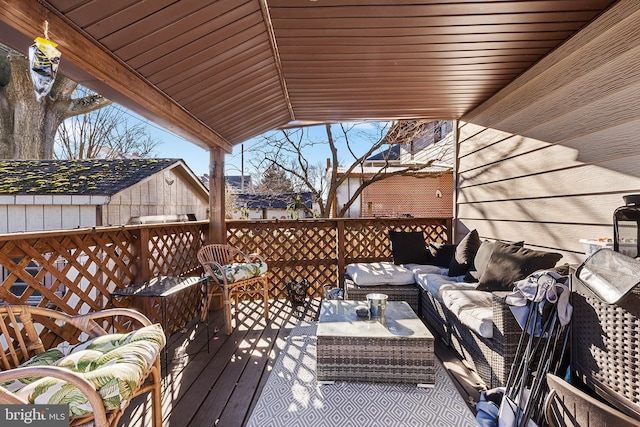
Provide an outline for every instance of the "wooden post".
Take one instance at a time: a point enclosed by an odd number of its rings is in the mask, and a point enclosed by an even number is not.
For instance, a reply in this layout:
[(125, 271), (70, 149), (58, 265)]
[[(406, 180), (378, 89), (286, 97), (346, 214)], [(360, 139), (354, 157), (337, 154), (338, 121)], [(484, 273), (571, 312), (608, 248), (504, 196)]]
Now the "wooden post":
[(337, 267), (338, 281), (337, 285), (342, 288), (344, 288), (345, 259), (345, 220), (341, 218), (336, 219), (337, 233)]
[(212, 148), (210, 152), (209, 191), (209, 203), (210, 211), (208, 241), (207, 243), (226, 243), (225, 207), (224, 182), (224, 154), (220, 148)]
[(460, 159), (459, 155), (460, 151), (459, 143), (460, 133), (460, 119), (454, 121), (453, 132), (454, 130), (454, 153), (453, 186), (453, 219), (451, 222), (449, 230), (447, 234), (450, 243), (456, 242), (455, 232), (457, 231), (458, 227), (459, 207), (457, 202), (460, 185), (459, 167)]
[(141, 283), (150, 279), (151, 275), (149, 267), (149, 239), (150, 233), (148, 227), (141, 226), (140, 229), (131, 232), (138, 238), (133, 239), (134, 245), (135, 262), (136, 266), (135, 270), (134, 283)]

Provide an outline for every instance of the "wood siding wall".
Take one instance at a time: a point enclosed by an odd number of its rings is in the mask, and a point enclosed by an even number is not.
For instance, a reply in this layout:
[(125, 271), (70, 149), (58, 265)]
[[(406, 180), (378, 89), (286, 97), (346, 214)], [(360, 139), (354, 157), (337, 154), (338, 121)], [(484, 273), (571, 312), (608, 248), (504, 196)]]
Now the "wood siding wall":
[(96, 226), (97, 214), (95, 205), (66, 205), (18, 204), (13, 205), (0, 205), (0, 234), (33, 231), (38, 231), (81, 228)]
[(154, 215), (195, 214), (198, 220), (207, 219), (208, 198), (195, 192), (193, 186), (180, 174), (176, 173), (174, 168), (155, 175), (112, 196), (109, 204), (103, 208), (102, 219), (104, 225), (117, 225), (126, 224), (131, 217)]
[(632, 0), (619, 2), (566, 43), (535, 65), (505, 89), (464, 117), (459, 124), (457, 179), (457, 238), (470, 229), (477, 229), (482, 237), (524, 241), (529, 245), (561, 251), (565, 255), (561, 262), (579, 262), (585, 258), (579, 238), (613, 237), (612, 216), (614, 209), (623, 204), (622, 196), (640, 192), (640, 3)]

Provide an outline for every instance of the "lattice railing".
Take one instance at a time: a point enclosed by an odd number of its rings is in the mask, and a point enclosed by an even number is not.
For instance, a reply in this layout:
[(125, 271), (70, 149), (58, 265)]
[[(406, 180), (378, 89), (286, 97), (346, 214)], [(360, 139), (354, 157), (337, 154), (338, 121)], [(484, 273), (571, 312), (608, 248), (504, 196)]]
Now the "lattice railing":
[[(71, 314), (80, 314), (110, 307), (128, 305), (131, 301), (111, 299), (111, 293), (115, 290), (145, 281), (157, 275), (188, 275), (201, 273), (196, 255), (204, 240), (208, 225), (206, 220), (186, 223), (157, 224), (0, 235), (0, 266), (2, 270), (0, 289), (0, 303), (29, 304), (56, 308)], [(348, 219), (227, 221), (227, 241), (247, 253), (259, 253), (265, 257), (269, 266), (272, 298), (286, 298), (285, 282), (299, 276), (308, 279), (311, 286), (310, 295), (321, 296), (323, 284), (342, 282), (345, 265), (352, 262), (368, 262), (392, 259), (388, 230), (412, 231), (422, 230), (427, 240), (449, 242), (450, 218), (383, 218), (379, 219)], [(198, 292), (194, 290), (171, 297), (165, 322), (170, 333), (198, 314)], [(162, 322), (159, 300), (148, 300), (138, 305), (153, 321)]]
[(372, 218), (366, 219), (279, 220), (261, 221), (227, 221), (227, 242), (247, 253), (258, 253), (265, 257), (269, 266), (272, 297), (277, 298), (286, 298), (285, 283), (292, 278), (303, 277), (309, 281), (312, 296), (322, 296), (322, 286), (331, 283), (342, 283), (345, 265), (354, 262), (392, 261), (391, 245), (388, 236), (388, 230), (409, 231), (423, 231), (428, 241), (449, 242), (451, 225), (451, 218)]
[[(33, 233), (18, 233), (0, 236), (0, 264), (2, 271), (0, 297), (4, 302), (12, 304), (29, 304), (56, 308), (71, 314), (82, 314), (114, 306), (111, 292), (148, 279), (157, 275), (182, 275), (195, 270), (199, 275), (199, 265), (195, 254), (201, 245), (208, 222), (201, 222), (113, 227)], [(190, 300), (178, 302), (186, 317), (195, 315), (198, 307), (193, 295), (186, 293), (182, 298)], [(146, 313), (155, 321), (160, 322), (159, 311), (153, 309)], [(177, 326), (167, 323), (172, 330)], [(181, 320), (183, 316), (175, 316)]]

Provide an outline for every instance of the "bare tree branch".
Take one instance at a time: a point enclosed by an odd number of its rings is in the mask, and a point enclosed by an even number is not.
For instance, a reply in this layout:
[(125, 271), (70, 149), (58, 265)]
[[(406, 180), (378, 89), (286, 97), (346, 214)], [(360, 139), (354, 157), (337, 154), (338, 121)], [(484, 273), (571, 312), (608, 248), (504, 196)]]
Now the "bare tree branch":
[[(409, 122), (381, 123), (367, 124), (376, 128), (363, 135), (361, 129), (362, 124), (348, 123), (324, 125), (325, 138), (320, 141), (312, 141), (309, 128), (289, 128), (265, 135), (260, 142), (251, 148), (250, 152), (254, 155), (252, 163), (256, 170), (263, 173), (270, 167), (274, 166), (285, 172), (291, 177), (295, 190), (311, 192), (318, 206), (320, 217), (344, 216), (362, 193), (365, 188), (374, 183), (390, 177), (416, 173), (430, 165), (416, 163), (400, 166), (394, 164), (392, 169), (388, 156), (383, 155), (374, 169), (366, 167), (368, 160), (374, 154), (393, 144), (406, 143), (423, 136), (428, 129), (428, 122), (413, 121)], [(345, 183), (350, 176), (360, 176), (360, 187), (355, 189), (347, 202), (342, 206), (333, 206), (337, 198), (338, 188)], [(325, 168), (320, 164), (310, 161), (310, 154), (320, 143), (329, 151), (329, 163)], [(339, 155), (343, 153), (344, 159), (340, 159)], [(346, 165), (340, 169), (342, 161)], [(362, 144), (366, 144), (363, 151)]]
[(124, 156), (150, 157), (160, 141), (151, 137), (146, 126), (139, 124), (130, 125), (123, 110), (116, 106), (110, 106), (83, 114), (70, 117), (58, 129), (56, 136), (56, 157), (64, 159), (85, 159), (101, 157), (106, 158), (120, 158)]
[(93, 94), (81, 98), (72, 100), (66, 115), (67, 118), (70, 117), (88, 113), (102, 108), (112, 104), (112, 101), (109, 100), (98, 94)]

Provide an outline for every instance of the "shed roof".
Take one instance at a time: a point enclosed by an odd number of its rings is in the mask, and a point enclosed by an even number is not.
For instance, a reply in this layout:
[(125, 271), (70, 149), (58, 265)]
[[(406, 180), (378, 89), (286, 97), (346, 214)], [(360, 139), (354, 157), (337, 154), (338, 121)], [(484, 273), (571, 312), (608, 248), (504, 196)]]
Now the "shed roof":
[(171, 0), (144, 1), (134, 0), (1, 0), (0, 5), (0, 41), (24, 53), (35, 37), (42, 35), (44, 20), (48, 21), (50, 38), (59, 44), (62, 57), (59, 71), (205, 148), (219, 147), (225, 150), (272, 129), (301, 124), (366, 120), (459, 119), (502, 89), (618, 1), (612, 0), (442, 0), (435, 2), (408, 0), (245, 0), (203, 1)]
[(112, 195), (178, 163), (187, 168), (180, 159), (119, 159), (115, 160), (97, 159), (89, 160), (0, 160), (0, 194), (27, 194), (31, 195), (42, 194), (101, 195)]

